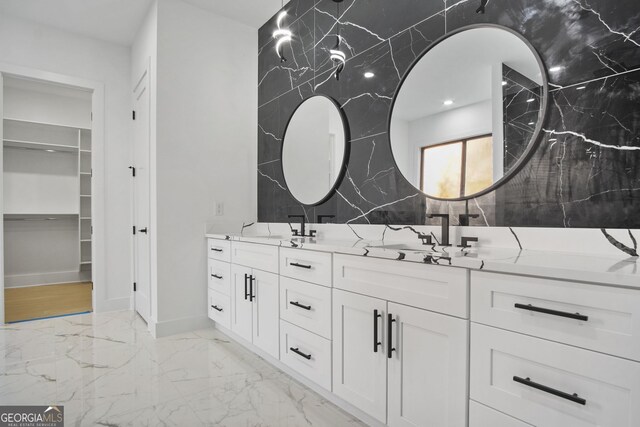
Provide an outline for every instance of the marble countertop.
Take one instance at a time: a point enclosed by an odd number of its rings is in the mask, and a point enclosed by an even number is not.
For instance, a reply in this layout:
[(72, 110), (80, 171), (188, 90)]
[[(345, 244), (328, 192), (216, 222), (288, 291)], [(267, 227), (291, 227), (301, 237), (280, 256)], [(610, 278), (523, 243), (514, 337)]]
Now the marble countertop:
[(636, 288), (640, 288), (640, 260), (637, 256), (623, 259), (610, 256), (598, 256), (591, 254), (532, 250), (508, 248), (476, 247), (465, 249), (450, 246), (428, 245), (424, 246), (417, 242), (405, 242), (357, 239), (294, 238), (283, 235), (251, 235), (214, 233), (205, 235), (209, 238), (272, 245), (283, 247), (305, 249), (326, 252), (364, 256), (369, 257), (456, 267), (495, 272), (517, 274), (595, 283)]

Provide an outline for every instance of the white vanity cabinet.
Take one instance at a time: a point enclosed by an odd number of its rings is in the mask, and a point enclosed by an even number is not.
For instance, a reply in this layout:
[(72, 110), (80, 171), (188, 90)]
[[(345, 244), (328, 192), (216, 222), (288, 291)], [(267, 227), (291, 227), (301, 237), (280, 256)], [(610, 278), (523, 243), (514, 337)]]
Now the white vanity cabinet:
[(233, 308), (231, 319), (231, 330), (246, 340), (252, 343), (274, 357), (279, 358), (279, 278), (276, 274), (233, 264), (232, 269), (232, 287), (231, 304)]
[[(448, 307), (457, 313), (465, 312), (449, 301), (452, 290), (442, 288), (451, 284), (465, 301), (468, 290), (467, 272), (444, 268), (437, 272), (436, 279), (429, 277), (430, 266), (410, 265), (410, 271), (395, 275), (399, 264), (395, 261), (365, 259), (340, 255), (335, 257), (334, 285), (355, 288), (362, 292), (367, 277), (378, 285), (379, 293), (374, 287), (368, 295), (335, 289), (333, 295), (333, 316), (334, 358), (333, 389), (335, 394), (388, 426), (443, 426), (458, 427), (467, 425), (467, 388), (468, 320), (423, 309)], [(423, 283), (438, 292), (417, 299), (417, 303), (427, 303), (427, 307), (411, 307), (393, 300), (408, 301), (411, 295), (424, 294), (425, 290), (419, 288)], [(416, 267), (425, 267), (421, 277)], [(387, 290), (392, 287), (396, 288), (395, 295)]]

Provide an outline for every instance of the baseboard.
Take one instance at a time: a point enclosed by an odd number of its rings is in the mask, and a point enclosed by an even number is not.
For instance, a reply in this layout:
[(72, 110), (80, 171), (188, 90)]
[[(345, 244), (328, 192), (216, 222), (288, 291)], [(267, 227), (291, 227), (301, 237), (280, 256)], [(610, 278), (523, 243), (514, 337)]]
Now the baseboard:
[(270, 363), (275, 367), (318, 394), (325, 399), (369, 426), (374, 427), (385, 427), (385, 424), (373, 418), (366, 413), (350, 404), (334, 394), (293, 370), (279, 360), (268, 354), (236, 334), (230, 330), (219, 325), (208, 319), (210, 324), (214, 323), (214, 328)]
[(56, 284), (66, 283), (83, 282), (90, 281), (90, 279), (86, 272), (72, 271), (68, 271), (66, 272), (62, 272), (40, 273), (20, 275), (8, 275), (4, 277), (4, 287), (9, 288), (26, 287), (30, 286)]
[(93, 308), (94, 312), (104, 312), (124, 310), (130, 310), (129, 303), (130, 297), (123, 297), (121, 298), (117, 298), (106, 300), (100, 301), (96, 301), (96, 306)]
[(154, 338), (159, 338), (186, 332), (193, 331), (210, 327), (210, 320), (205, 316), (198, 316), (194, 317), (190, 317), (165, 321), (156, 322), (150, 321), (149, 324), (149, 330)]

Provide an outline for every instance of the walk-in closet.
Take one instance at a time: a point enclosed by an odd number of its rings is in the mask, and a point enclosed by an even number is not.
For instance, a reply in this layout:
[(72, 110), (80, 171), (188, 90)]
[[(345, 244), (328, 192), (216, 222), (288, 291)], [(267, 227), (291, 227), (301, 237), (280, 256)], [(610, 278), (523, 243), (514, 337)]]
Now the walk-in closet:
[(8, 76), (3, 77), (3, 201), (5, 320), (9, 322), (91, 311), (92, 271), (92, 169), (91, 92), (41, 81)]

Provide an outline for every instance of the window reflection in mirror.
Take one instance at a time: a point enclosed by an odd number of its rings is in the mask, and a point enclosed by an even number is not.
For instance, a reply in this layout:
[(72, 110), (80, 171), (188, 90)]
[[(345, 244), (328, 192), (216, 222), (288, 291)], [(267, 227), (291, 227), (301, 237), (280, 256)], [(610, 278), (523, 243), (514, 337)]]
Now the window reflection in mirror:
[(429, 196), (442, 199), (461, 199), (485, 192), (516, 169), (533, 149), (546, 107), (546, 74), (536, 53), (520, 36), (500, 27), (490, 26), (465, 29), (444, 39), (427, 51), (412, 67), (402, 82), (395, 98), (390, 120), (390, 138), (394, 158), (399, 169), (408, 181)]

